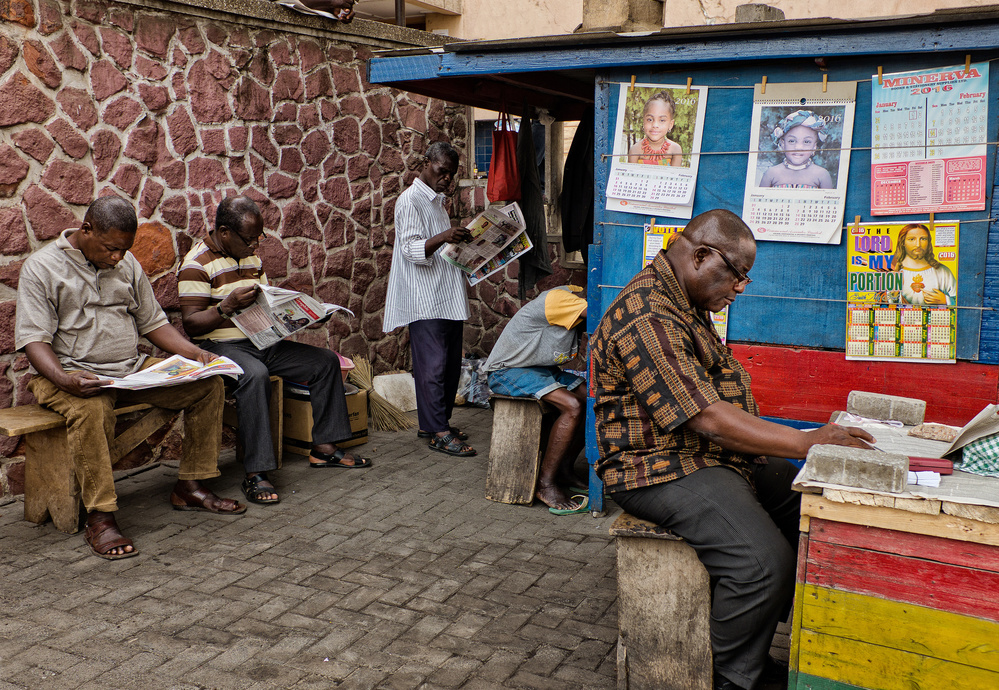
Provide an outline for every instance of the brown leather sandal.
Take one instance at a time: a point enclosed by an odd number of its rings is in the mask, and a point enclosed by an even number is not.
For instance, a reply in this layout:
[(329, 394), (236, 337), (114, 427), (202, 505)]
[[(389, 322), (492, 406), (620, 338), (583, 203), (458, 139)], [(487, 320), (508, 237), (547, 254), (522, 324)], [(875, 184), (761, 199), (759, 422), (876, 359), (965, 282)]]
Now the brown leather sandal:
[[(178, 494), (175, 488), (170, 497), (170, 502), (175, 510), (190, 511), (201, 511), (227, 515), (237, 515), (246, 512), (247, 507), (232, 499), (224, 498), (218, 496), (203, 486), (189, 493), (186, 499)], [(211, 499), (216, 499), (217, 503), (213, 507)], [(189, 503), (192, 499), (198, 502), (195, 504)]]
[(109, 553), (114, 549), (129, 546), (134, 546), (132, 541), (121, 533), (112, 514), (106, 514), (91, 523), (89, 517), (86, 525), (84, 537), (86, 542), (94, 554), (100, 558), (108, 560), (116, 560), (133, 557), (139, 554), (138, 550), (116, 554)]

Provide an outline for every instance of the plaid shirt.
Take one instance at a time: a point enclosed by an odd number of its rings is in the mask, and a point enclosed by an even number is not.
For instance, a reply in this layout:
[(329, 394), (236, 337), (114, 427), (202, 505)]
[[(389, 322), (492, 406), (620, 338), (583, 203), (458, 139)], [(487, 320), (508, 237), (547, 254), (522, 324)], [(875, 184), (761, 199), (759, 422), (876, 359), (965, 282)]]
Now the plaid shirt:
[(597, 470), (609, 491), (622, 491), (672, 481), (707, 466), (729, 466), (749, 478), (751, 465), (765, 460), (726, 450), (690, 430), (685, 423), (715, 402), (726, 401), (758, 417), (758, 409), (750, 388), (750, 376), (721, 341), (706, 311), (693, 309), (683, 293), (664, 252), (660, 251), (652, 263), (632, 279), (607, 310), (591, 341), (591, 359), (595, 392), (596, 431), (599, 455)]

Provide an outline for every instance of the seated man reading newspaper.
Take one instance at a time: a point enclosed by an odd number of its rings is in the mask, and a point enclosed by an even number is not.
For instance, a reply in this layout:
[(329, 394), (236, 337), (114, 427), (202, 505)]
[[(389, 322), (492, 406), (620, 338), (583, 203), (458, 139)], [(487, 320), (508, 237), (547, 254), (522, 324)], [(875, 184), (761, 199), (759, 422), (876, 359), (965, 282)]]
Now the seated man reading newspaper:
[(123, 377), (160, 361), (137, 352), (140, 335), (164, 351), (207, 363), (216, 357), (187, 341), (167, 320), (138, 261), (128, 252), (134, 241), (138, 222), (130, 203), (121, 198), (108, 195), (93, 202), (78, 230), (67, 230), (24, 262), (19, 279), (16, 321), (16, 347), (26, 352), (34, 375), (28, 386), (40, 403), (67, 417), (68, 439), (87, 517), (85, 539), (95, 555), (110, 560), (138, 555), (133, 543), (120, 532), (113, 514), (118, 508), (109, 449), (114, 438), (116, 401), (132, 403), (142, 402), (184, 412), (184, 444), (177, 482), (169, 499), (175, 508), (237, 515), (247, 509), (234, 500), (219, 498), (199, 481), (219, 475), (217, 463), (221, 442), (223, 383), (218, 376), (179, 385), (138, 390), (108, 389), (106, 376)]
[(279, 497), (266, 473), (276, 468), (269, 422), (270, 375), (278, 375), (293, 381), (308, 384), (313, 415), (312, 446), (309, 462), (312, 468), (363, 468), (372, 465), (369, 459), (356, 457), (337, 448), (336, 442), (350, 438), (351, 434), (338, 354), (329, 350), (283, 339), (260, 348), (229, 320), (236, 312), (253, 304), (267, 279), (255, 251), (263, 234), (263, 219), (255, 202), (243, 195), (224, 199), (218, 206), (214, 230), (203, 240), (197, 242), (187, 254), (179, 270), (178, 283), (183, 324), (186, 331), (202, 348), (233, 360), (244, 370), (234, 391), (238, 423), (238, 439), (243, 449), (246, 476), (241, 487), (250, 502), (265, 504), (278, 503)]

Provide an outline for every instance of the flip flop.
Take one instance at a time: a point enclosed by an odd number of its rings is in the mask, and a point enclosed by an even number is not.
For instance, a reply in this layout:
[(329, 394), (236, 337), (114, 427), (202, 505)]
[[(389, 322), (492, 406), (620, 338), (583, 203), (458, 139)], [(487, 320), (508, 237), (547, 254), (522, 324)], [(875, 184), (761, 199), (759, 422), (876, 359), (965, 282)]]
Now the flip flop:
[[(346, 456), (345, 452), (339, 448), (332, 453), (328, 454), (313, 451), (310, 457), (309, 466), (312, 468), (334, 468), (357, 469), (370, 467), (372, 464), (371, 459), (354, 456), (355, 464), (349, 464), (342, 462)], [(317, 463), (312, 462), (311, 457), (321, 461)]]
[(549, 507), (549, 512), (554, 515), (568, 515), (585, 513), (588, 509), (588, 496), (581, 494), (575, 494), (570, 497), (570, 501), (574, 501), (578, 498), (583, 499), (577, 508), (561, 509)]

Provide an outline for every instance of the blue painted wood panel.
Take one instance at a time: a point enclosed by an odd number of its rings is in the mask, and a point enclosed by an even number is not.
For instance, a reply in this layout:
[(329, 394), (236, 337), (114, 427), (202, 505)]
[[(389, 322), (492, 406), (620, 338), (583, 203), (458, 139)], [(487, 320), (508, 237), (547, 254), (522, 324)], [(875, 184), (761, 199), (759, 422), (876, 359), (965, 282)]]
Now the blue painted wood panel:
[[(706, 152), (739, 152), (702, 156), (695, 195), (694, 214), (721, 207), (741, 215), (751, 133), (753, 86), (765, 74), (770, 82), (821, 82), (823, 73), (812, 59), (728, 63), (719, 67), (679, 70), (647, 65), (598, 73), (596, 89), (595, 221), (601, 225), (602, 269), (599, 285), (622, 286), (641, 268), (642, 225), (649, 217), (603, 210), (610, 160), (599, 155), (611, 152), (618, 97), (616, 82), (628, 82), (635, 73), (638, 83), (685, 83), (688, 75), (699, 85), (748, 88), (718, 88), (709, 90), (702, 150)], [(843, 350), (845, 338), (846, 232), (836, 246), (777, 242), (759, 242), (753, 282), (730, 309), (729, 337), (736, 341)], [(979, 341), (989, 248), (989, 211), (938, 215), (937, 220), (962, 219), (959, 267), (959, 305), (973, 308), (958, 310), (958, 358), (979, 360)], [(912, 54), (881, 59), (849, 57), (828, 59), (829, 81), (858, 81), (853, 143), (855, 149), (871, 146), (871, 77), (880, 63), (886, 73), (964, 63), (964, 54)], [(849, 223), (859, 214), (862, 222), (905, 222), (926, 216), (871, 217), (870, 212), (870, 150), (854, 150), (851, 155), (846, 210)], [(999, 68), (990, 70), (989, 142), (999, 138), (996, 102), (999, 97)], [(596, 324), (618, 288), (602, 288), (590, 312), (590, 324)], [(988, 316), (990, 345), (983, 353), (989, 362), (999, 359), (999, 323)], [(999, 241), (991, 245), (993, 287), (991, 299), (999, 301)], [(988, 194), (990, 204), (994, 181), (995, 147), (990, 147)], [(684, 219), (657, 218), (659, 222), (682, 224)], [(975, 61), (995, 56), (975, 52)]]

